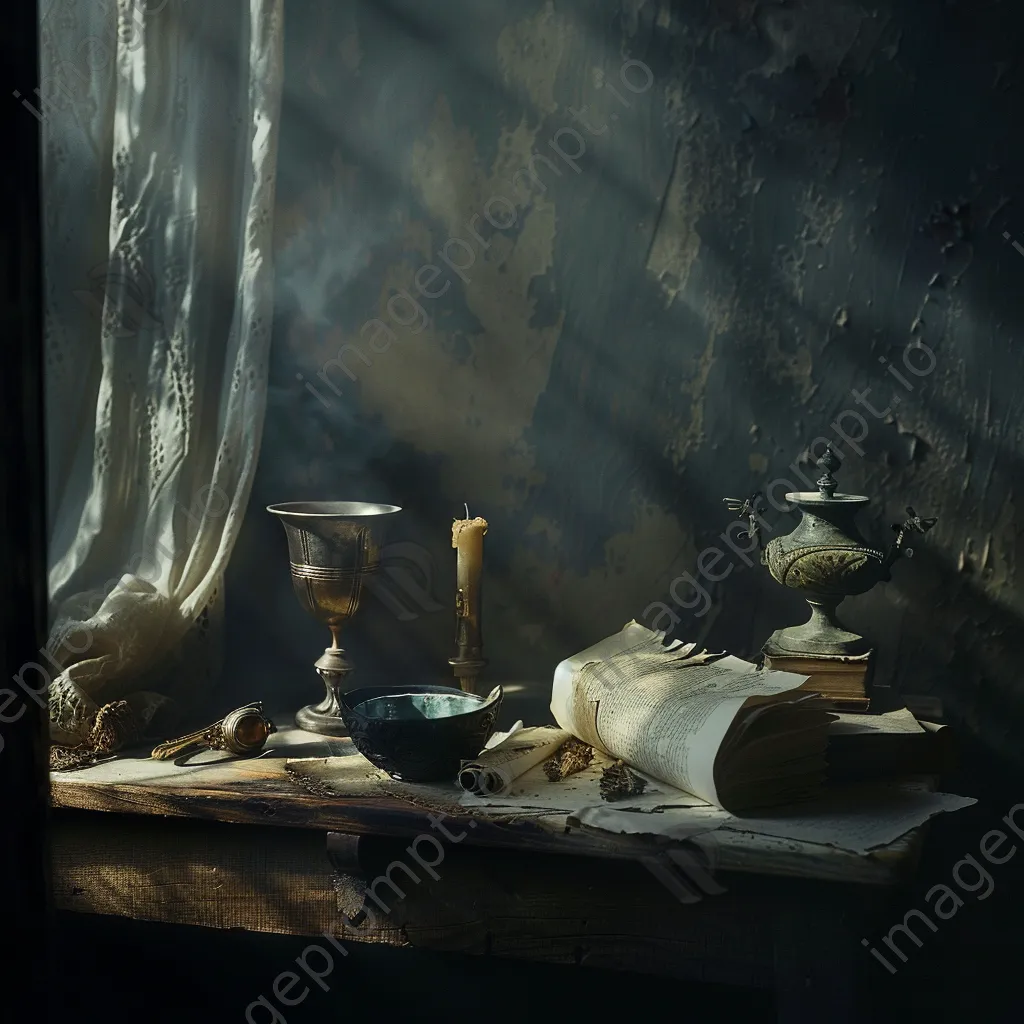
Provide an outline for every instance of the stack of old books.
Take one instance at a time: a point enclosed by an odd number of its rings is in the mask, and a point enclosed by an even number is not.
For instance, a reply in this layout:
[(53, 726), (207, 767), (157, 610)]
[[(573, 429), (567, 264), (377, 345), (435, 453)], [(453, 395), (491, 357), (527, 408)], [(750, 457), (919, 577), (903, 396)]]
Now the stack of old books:
[(793, 673), (807, 677), (799, 689), (820, 695), (820, 704), (838, 715), (828, 728), (827, 758), (829, 784), (842, 784), (918, 775), (941, 776), (953, 770), (957, 759), (951, 731), (944, 726), (918, 718), (907, 708), (885, 714), (868, 714), (873, 652), (855, 656), (796, 654), (780, 649), (769, 640), (762, 649), (764, 669)]
[(762, 649), (764, 656), (764, 668), (807, 676), (807, 680), (801, 685), (801, 689), (820, 694), (836, 711), (866, 712), (870, 705), (868, 690), (872, 660), (872, 652), (855, 656), (832, 656), (789, 653), (777, 647), (770, 640)]
[(953, 736), (949, 728), (940, 724), (918, 720), (911, 711), (905, 708), (880, 715), (840, 713), (829, 727), (826, 754), (829, 783), (842, 784), (919, 775), (943, 776), (955, 769), (957, 759)]

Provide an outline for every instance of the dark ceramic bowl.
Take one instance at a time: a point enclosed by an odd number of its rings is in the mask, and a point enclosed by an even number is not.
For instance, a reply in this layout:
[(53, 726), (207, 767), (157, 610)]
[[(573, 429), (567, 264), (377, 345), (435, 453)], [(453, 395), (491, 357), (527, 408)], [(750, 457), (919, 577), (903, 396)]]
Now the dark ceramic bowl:
[(427, 685), (360, 687), (340, 696), (340, 711), (355, 746), (370, 762), (399, 781), (426, 782), (456, 779), (463, 760), (476, 758), (493, 732), (503, 697), (501, 687), (495, 687), (488, 696), (482, 697), (450, 687)]

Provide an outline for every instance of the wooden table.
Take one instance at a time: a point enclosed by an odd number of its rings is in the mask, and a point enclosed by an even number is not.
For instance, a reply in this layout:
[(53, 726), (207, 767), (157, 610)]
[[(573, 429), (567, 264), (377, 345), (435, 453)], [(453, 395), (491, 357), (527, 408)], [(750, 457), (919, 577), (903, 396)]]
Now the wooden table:
[(674, 898), (648, 865), (700, 845), (566, 828), (564, 817), (486, 821), (455, 813), (440, 819), (379, 781), (379, 774), (358, 757), (346, 762), (363, 766), (330, 797), (310, 791), (286, 771), (286, 759), (353, 753), (347, 739), (330, 741), (285, 728), (256, 760), (182, 767), (128, 758), (52, 777), (54, 898), (60, 909), (206, 927), (312, 936), (327, 932), (342, 941), (368, 942), (593, 966), (777, 989), (780, 1019), (801, 1021), (856, 1021), (860, 973), (877, 969), (859, 941), (881, 922), (894, 888), (915, 867), (921, 846), (921, 830), (873, 854), (861, 856), (811, 844), (727, 830), (715, 832), (713, 864), (690, 860), (682, 875), (691, 903)]

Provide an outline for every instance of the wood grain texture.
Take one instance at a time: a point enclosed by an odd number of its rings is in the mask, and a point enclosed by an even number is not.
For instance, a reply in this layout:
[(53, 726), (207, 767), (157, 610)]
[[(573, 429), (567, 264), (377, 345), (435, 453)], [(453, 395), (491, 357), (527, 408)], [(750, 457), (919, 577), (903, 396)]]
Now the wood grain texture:
[[(444, 787), (427, 800), (421, 787), (404, 794), (358, 757), (340, 758), (330, 794), (300, 784), (284, 769), (288, 757), (304, 749), (304, 736), (285, 729), (266, 756), (257, 759), (177, 768), (140, 759), (124, 759), (53, 779), (53, 897), (59, 909), (174, 924), (301, 936), (333, 935), (339, 940), (581, 965), (748, 986), (778, 986), (793, 1007), (803, 1007), (801, 963), (778, 956), (778, 928), (799, 928), (807, 946), (842, 963), (858, 954), (860, 946), (838, 943), (828, 922), (854, 902), (866, 907), (887, 895), (887, 884), (914, 865), (920, 835), (868, 858), (766, 836), (718, 830), (710, 864), (716, 890), (705, 889), (693, 903), (680, 902), (641, 861), (678, 845), (670, 840), (567, 829), (563, 818), (487, 821), (453, 814), (443, 820), (446, 831), (432, 830), (425, 805), (452, 797)], [(789, 919), (803, 903), (814, 907), (795, 924)], [(432, 840), (418, 847), (430, 870), (414, 854), (422, 835)]]
[(433, 878), (421, 870), (415, 883), (400, 873), (401, 897), (380, 889), (387, 913), (376, 905), (358, 928), (348, 923), (362, 900), (363, 888), (398, 859), (414, 867), (404, 840), (371, 839), (360, 842), (360, 875), (339, 875), (331, 870), (324, 837), (312, 831), (193, 822), (169, 824), (149, 817), (124, 818), (112, 829), (94, 815), (62, 810), (54, 815), (53, 871), (55, 904), (59, 909), (202, 927), (309, 936), (330, 932), (341, 940), (510, 957), (761, 986), (771, 984), (773, 970), (769, 904), (771, 888), (742, 885), (692, 906), (678, 903), (638, 864), (476, 849), (466, 844), (447, 848)]
[[(451, 801), (451, 792), (443, 787), (411, 787), (393, 783), (358, 756), (341, 760), (330, 794), (313, 792), (290, 777), (285, 767), (287, 759), (323, 749), (317, 740), (294, 729), (283, 729), (264, 756), (248, 760), (192, 765), (182, 768), (145, 759), (127, 758), (52, 777), (52, 798), (54, 807), (254, 825), (268, 825), (360, 835), (411, 837), (430, 831), (429, 810), (410, 801), (419, 800), (435, 807), (440, 800)], [(873, 854), (862, 856), (814, 844), (721, 829), (714, 834), (714, 851), (718, 870), (876, 885), (890, 885), (912, 871), (920, 852), (923, 829)], [(614, 836), (604, 832), (566, 828), (564, 817), (544, 816), (495, 821), (473, 820), (472, 845), (614, 859), (634, 859), (672, 843), (650, 837)], [(446, 820), (452, 830), (470, 829), (470, 817), (454, 814)], [(338, 753), (352, 752), (347, 740), (335, 741)]]
[(325, 853), (323, 836), (311, 831), (239, 827), (198, 822), (170, 822), (125, 816), (113, 827), (95, 815), (61, 811), (54, 815), (52, 846), (53, 894), (57, 909), (125, 917), (139, 920), (283, 934), (317, 934), (334, 926), (338, 917), (338, 899)]

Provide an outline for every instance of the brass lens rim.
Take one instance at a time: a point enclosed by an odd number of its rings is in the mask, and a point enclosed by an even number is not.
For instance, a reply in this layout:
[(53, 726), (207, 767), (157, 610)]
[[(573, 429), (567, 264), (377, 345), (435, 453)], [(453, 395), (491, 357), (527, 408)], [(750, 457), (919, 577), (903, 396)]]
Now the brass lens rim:
[[(233, 753), (241, 755), (253, 753), (261, 749), (273, 730), (273, 725), (263, 712), (261, 706), (251, 706), (235, 710), (225, 717), (222, 727), (225, 747)], [(258, 725), (252, 736), (247, 735), (254, 724)]]

